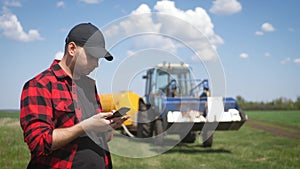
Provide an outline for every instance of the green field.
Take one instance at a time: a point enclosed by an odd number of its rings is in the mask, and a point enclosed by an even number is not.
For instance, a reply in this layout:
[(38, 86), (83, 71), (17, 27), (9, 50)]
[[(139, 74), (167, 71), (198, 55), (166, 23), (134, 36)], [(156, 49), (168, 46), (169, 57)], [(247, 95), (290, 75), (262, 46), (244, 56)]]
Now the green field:
[(258, 119), (265, 120), (272, 122), (288, 125), (300, 127), (300, 111), (249, 111), (251, 112), (247, 112), (247, 115), (252, 118)]
[[(300, 149), (300, 140), (275, 135), (267, 132), (251, 128), (247, 121), (246, 124), (238, 131), (232, 131), (216, 132), (214, 136), (214, 143), (212, 148), (205, 148), (201, 147), (198, 140), (193, 144), (181, 144), (166, 152), (160, 155), (148, 158), (127, 158), (112, 154), (113, 164), (115, 169), (155, 168), (183, 168), (228, 169), (238, 169), (242, 168), (257, 169), (266, 169), (270, 168), (275, 169), (295, 169), (300, 168), (300, 159), (299, 155)], [(0, 165), (2, 169), (14, 169), (25, 168), (30, 156), (29, 152), (26, 145), (23, 141), (22, 132), (19, 126), (18, 117), (18, 113), (8, 113), (0, 112)], [(250, 119), (259, 119), (272, 122), (278, 125), (286, 125), (299, 127), (300, 111), (264, 111), (262, 112), (254, 111), (252, 112), (246, 112)], [(122, 139), (117, 137), (114, 139)]]

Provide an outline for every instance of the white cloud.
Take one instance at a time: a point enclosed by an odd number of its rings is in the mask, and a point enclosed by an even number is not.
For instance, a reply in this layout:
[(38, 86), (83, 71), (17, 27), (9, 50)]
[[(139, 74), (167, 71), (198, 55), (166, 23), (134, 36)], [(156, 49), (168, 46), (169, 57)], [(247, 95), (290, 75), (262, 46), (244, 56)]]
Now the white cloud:
[(176, 53), (177, 46), (176, 45), (171, 39), (162, 37), (163, 36), (153, 35), (144, 35), (142, 36), (137, 38), (137, 39), (135, 42), (133, 47), (136, 49), (154, 48), (160, 47), (158, 48), (161, 50), (165, 50), (174, 54)]
[(265, 35), (264, 34), (264, 32), (260, 31), (256, 31), (255, 34), (259, 36)]
[(300, 64), (300, 58), (296, 58), (295, 60), (294, 58), (294, 63)]
[(214, 32), (214, 26), (207, 12), (202, 8), (198, 7), (193, 10), (191, 9), (185, 11), (180, 9), (175, 6), (175, 2), (171, 1), (158, 1), (152, 10), (148, 5), (144, 4), (140, 5), (136, 10), (132, 11), (128, 17), (118, 23), (111, 26), (104, 33), (109, 40), (116, 36), (123, 37), (140, 33), (144, 34), (139, 37), (136, 40), (130, 51), (138, 50), (142, 48), (157, 48), (174, 53), (181, 47), (188, 46), (194, 50), (199, 56), (204, 58), (207, 60), (216, 58), (215, 45), (224, 44), (223, 39)]
[(9, 1), (8, 0), (4, 2), (4, 6), (11, 7), (21, 7), (22, 6), (21, 2), (13, 0), (11, 1)]
[(4, 30), (3, 31), (3, 33), (6, 38), (18, 41), (26, 42), (38, 40), (42, 40), (43, 38), (40, 36), (39, 31), (35, 29), (31, 29), (27, 32), (24, 31), (23, 28), (16, 15), (12, 14), (8, 9), (4, 8), (3, 10), (3, 14), (0, 17), (0, 29)]
[(159, 32), (160, 26), (159, 22), (157, 25), (152, 19), (151, 14), (150, 15), (151, 9), (145, 4), (141, 4), (134, 12), (133, 10), (130, 17), (129, 15), (129, 18), (121, 22), (120, 25), (123, 30), (125, 30), (126, 34), (132, 34), (138, 32)]
[(65, 5), (66, 4), (62, 1), (58, 1), (60, 2), (57, 2), (56, 6), (59, 7), (64, 7)]
[(275, 29), (272, 24), (271, 24), (267, 22), (266, 22), (262, 24), (260, 30), (255, 32), (255, 34), (261, 36), (268, 32), (274, 32), (275, 30)]
[(287, 58), (286, 58), (280, 61), (281, 64), (286, 64), (290, 62), (293, 62), (297, 64), (300, 64), (300, 58), (296, 58), (293, 60), (289, 57)]
[(142, 4), (134, 11), (132, 11), (132, 14), (137, 15), (137, 14), (150, 13), (151, 11), (151, 10), (148, 5), (144, 4)]
[(60, 60), (63, 58), (64, 52), (60, 51), (59, 51), (54, 55), (55, 59)]
[(290, 62), (292, 60), (289, 58), (290, 57), (286, 58), (280, 61), (281, 64), (286, 64)]
[(265, 22), (267, 23), (262, 24), (261, 29), (262, 31), (267, 32), (274, 32), (275, 30), (275, 29), (272, 24)]
[(89, 4), (97, 4), (101, 2), (103, 0), (79, 0), (82, 2)]
[(240, 58), (245, 59), (246, 59), (250, 56), (246, 53), (241, 53), (240, 56)]
[(159, 14), (161, 23), (163, 23), (162, 26), (161, 31), (169, 34), (180, 35), (180, 33), (185, 33), (185, 38), (192, 39), (198, 39), (199, 37), (199, 32), (200, 32), (209, 38), (209, 40), (214, 40), (215, 44), (223, 44), (223, 40), (218, 36), (214, 33), (214, 26), (209, 16), (206, 11), (202, 8), (198, 7), (194, 10), (190, 10), (184, 11), (179, 9), (175, 7), (175, 3), (171, 1), (158, 1), (154, 8), (155, 9), (159, 12), (165, 13), (174, 17), (174, 19), (170, 19), (170, 17), (164, 18), (164, 16)]
[(236, 13), (241, 11), (242, 9), (242, 5), (236, 0), (215, 0), (214, 2), (213, 0), (213, 5), (210, 9), (210, 12), (219, 15), (228, 15)]

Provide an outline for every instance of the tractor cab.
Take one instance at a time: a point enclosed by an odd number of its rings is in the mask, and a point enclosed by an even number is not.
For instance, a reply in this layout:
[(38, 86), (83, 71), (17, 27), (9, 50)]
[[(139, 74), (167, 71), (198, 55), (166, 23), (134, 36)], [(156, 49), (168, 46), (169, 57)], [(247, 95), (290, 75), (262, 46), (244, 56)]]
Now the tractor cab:
[(195, 86), (196, 81), (192, 79), (191, 71), (189, 65), (185, 64), (168, 64), (164, 63), (158, 65), (154, 68), (148, 70), (147, 75), (143, 77), (146, 78), (146, 85), (145, 96), (147, 97), (154, 93), (162, 92), (164, 93), (166, 97), (190, 97), (192, 88)]
[[(189, 65), (182, 63), (178, 64), (162, 63), (164, 64), (159, 64), (155, 67), (148, 70), (146, 76), (143, 78), (146, 79), (145, 98), (146, 102), (152, 105), (152, 107), (157, 113), (164, 114), (170, 108), (179, 110), (183, 102), (189, 102), (189, 108), (198, 110), (200, 106), (204, 108), (204, 103), (209, 95), (208, 79), (202, 80), (198, 79), (194, 79)], [(200, 97), (203, 101), (203, 103), (200, 103)], [(185, 109), (189, 109), (186, 106)], [(202, 104), (202, 106), (199, 105)]]

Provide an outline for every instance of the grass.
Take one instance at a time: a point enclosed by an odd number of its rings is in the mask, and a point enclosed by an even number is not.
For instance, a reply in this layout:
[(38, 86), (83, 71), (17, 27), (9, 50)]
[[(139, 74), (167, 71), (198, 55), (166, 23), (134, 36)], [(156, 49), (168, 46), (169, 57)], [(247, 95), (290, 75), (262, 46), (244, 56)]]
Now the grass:
[[(214, 134), (214, 143), (212, 148), (205, 148), (201, 147), (198, 140), (192, 144), (180, 144), (168, 151), (160, 155), (146, 158), (131, 158), (125, 157), (112, 153), (113, 164), (115, 169), (160, 168), (194, 168), (217, 169), (238, 169), (242, 168), (251, 169), (263, 169), (267, 168), (278, 169), (295, 169), (300, 168), (300, 159), (299, 155), (300, 149), (300, 142), (297, 140), (277, 136), (261, 131), (250, 128), (247, 123), (238, 131), (219, 131)], [(10, 119), (9, 123), (0, 124), (0, 165), (2, 169), (14, 169), (25, 168), (29, 160), (30, 156), (27, 146), (23, 141), (22, 132), (18, 123), (18, 114), (12, 114), (0, 112), (0, 121), (4, 119)], [(267, 112), (246, 112), (250, 118), (260, 118), (264, 120), (269, 120), (274, 121), (280, 120), (278, 116), (289, 112), (284, 111), (280, 113), (275, 112), (274, 114)], [(114, 140), (123, 144), (121, 145), (116, 144), (116, 146), (124, 147), (124, 145), (135, 145), (135, 143), (119, 137), (115, 137)], [(294, 124), (285, 120), (280, 122), (286, 124)], [(154, 150), (160, 147), (152, 147), (152, 151), (156, 151)], [(289, 116), (291, 121), (293, 121), (294, 116)], [(131, 149), (125, 150), (129, 152), (132, 151)], [(297, 112), (295, 116), (299, 119)], [(261, 114), (267, 117), (260, 117)]]
[(30, 158), (30, 154), (26, 144), (23, 142), (23, 138), (22, 131), (19, 125), (19, 112), (8, 112), (0, 111), (0, 145), (1, 149), (0, 154), (0, 165), (2, 169), (13, 169), (26, 168), (27, 163)]
[(300, 127), (300, 111), (283, 111), (277, 110), (279, 111), (252, 111), (246, 112), (247, 114), (250, 118), (264, 120), (277, 123), (282, 124), (293, 126)]
[(17, 111), (10, 111), (12, 112), (4, 111), (0, 111), (0, 118), (9, 118), (18, 119), (19, 117), (19, 112)]
[(241, 131), (232, 131), (216, 132), (214, 136), (214, 146), (210, 149), (201, 148), (197, 140), (195, 144), (181, 144), (163, 154), (153, 157), (140, 159), (138, 158), (134, 159), (113, 155), (113, 163), (116, 169), (155, 168), (196, 168), (215, 169), (228, 168), (232, 169), (248, 168), (250, 169), (255, 168), (262, 169), (269, 168), (280, 169), (287, 168), (291, 169), (300, 167), (300, 159), (298, 156), (300, 149), (300, 144), (298, 140), (293, 140), (281, 137), (274, 136), (264, 132), (251, 129), (246, 125), (239, 130)]
[(21, 129), (18, 127), (12, 126), (8, 127), (2, 126), (0, 128), (0, 145), (1, 149), (0, 154), (0, 165), (2, 169), (13, 169), (26, 168), (26, 166), (30, 158), (30, 154), (26, 144), (23, 142), (23, 138)]

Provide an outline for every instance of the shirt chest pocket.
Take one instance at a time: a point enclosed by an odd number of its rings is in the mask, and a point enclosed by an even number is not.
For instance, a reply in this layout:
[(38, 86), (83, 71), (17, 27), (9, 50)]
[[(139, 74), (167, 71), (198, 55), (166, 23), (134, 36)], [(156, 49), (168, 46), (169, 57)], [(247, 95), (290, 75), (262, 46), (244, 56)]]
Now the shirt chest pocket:
[(74, 101), (70, 98), (56, 98), (58, 99), (53, 99), (53, 120), (55, 124), (55, 127), (68, 127), (74, 125), (76, 116), (75, 112), (75, 108), (73, 102)]

